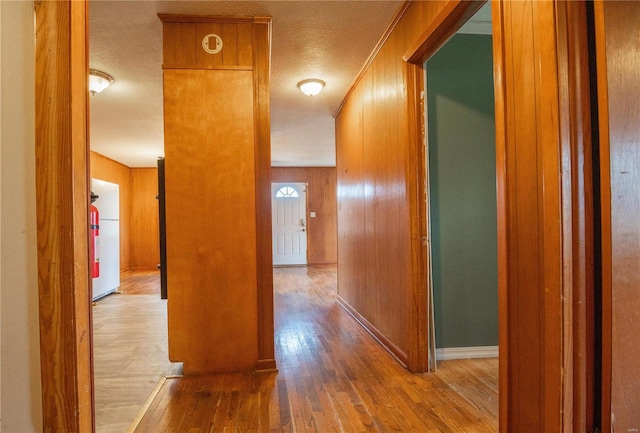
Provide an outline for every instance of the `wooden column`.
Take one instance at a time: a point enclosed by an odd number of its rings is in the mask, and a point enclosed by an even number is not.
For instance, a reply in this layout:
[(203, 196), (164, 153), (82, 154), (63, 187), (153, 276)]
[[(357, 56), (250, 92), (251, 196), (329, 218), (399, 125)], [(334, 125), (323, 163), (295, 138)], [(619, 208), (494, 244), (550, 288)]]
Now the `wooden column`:
[(160, 15), (164, 28), (164, 64), (165, 151), (169, 354), (172, 361), (183, 362), (185, 374), (275, 368), (271, 255), (270, 166), (269, 80), (270, 44), (270, 18), (181, 16)]
[(36, 2), (36, 173), (38, 265), (44, 432), (93, 432), (93, 407), (90, 290), (88, 260), (88, 209), (89, 203), (87, 127), (87, 2), (66, 0)]

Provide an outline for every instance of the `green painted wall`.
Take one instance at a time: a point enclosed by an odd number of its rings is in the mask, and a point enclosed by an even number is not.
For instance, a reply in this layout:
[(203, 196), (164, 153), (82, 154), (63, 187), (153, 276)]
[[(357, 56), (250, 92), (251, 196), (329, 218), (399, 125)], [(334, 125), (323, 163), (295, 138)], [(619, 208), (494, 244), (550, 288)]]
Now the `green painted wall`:
[(440, 348), (484, 346), (498, 345), (497, 274), (497, 233), (493, 69), (491, 36), (457, 34), (426, 63), (428, 114), (429, 165), (430, 172), (434, 295), (436, 346)]

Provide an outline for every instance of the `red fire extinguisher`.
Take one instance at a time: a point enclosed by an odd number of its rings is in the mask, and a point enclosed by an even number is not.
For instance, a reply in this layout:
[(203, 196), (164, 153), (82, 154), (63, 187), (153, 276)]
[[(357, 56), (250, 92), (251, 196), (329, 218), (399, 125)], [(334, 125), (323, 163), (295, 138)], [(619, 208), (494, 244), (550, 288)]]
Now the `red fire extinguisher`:
[(92, 278), (96, 278), (100, 276), (100, 269), (99, 238), (99, 213), (97, 208), (92, 204), (90, 207), (90, 262), (92, 273)]

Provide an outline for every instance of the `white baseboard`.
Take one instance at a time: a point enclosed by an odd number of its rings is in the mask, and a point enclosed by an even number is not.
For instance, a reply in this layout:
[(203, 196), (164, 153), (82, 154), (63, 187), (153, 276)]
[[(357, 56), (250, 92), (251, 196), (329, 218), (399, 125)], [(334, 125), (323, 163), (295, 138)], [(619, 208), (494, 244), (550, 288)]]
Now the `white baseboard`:
[(499, 350), (498, 346), (480, 346), (478, 347), (466, 347), (440, 348), (436, 349), (436, 360), (468, 359), (477, 358), (498, 358)]

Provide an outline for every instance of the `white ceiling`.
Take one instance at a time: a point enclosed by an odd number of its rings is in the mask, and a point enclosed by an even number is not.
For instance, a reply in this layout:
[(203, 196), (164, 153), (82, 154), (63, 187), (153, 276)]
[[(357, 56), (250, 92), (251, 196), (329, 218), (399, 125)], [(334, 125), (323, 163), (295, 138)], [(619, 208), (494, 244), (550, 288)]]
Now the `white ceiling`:
[[(155, 167), (157, 158), (163, 155), (162, 80), (162, 26), (157, 13), (247, 16), (272, 16), (271, 126), (272, 166), (335, 166), (334, 114), (348, 89), (403, 1), (364, 1), (243, 1), (113, 1), (91, 0), (90, 5), (90, 67), (111, 74), (116, 81), (109, 89), (90, 98), (90, 143), (93, 150), (130, 167)], [(312, 77), (320, 78), (327, 83), (322, 93), (314, 97), (305, 96), (295, 87), (298, 81)]]

